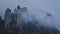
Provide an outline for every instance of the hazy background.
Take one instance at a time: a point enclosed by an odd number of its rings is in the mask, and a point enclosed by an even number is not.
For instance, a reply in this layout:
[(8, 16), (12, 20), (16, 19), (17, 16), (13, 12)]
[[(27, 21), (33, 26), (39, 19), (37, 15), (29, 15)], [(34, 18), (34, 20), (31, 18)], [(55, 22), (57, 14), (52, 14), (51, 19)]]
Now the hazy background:
[[(53, 16), (53, 19), (54, 19), (54, 24), (55, 24), (55, 26), (57, 27), (57, 29), (59, 29), (60, 30), (60, 0), (0, 0), (0, 15), (2, 15), (2, 18), (4, 16), (4, 12), (5, 12), (6, 8), (10, 8), (12, 10), (13, 13), (14, 9), (17, 7), (17, 5), (21, 5), (22, 8), (24, 6), (28, 7), (28, 10), (30, 13), (36, 15), (37, 17), (36, 18), (39, 19), (40, 16), (39, 16), (40, 12), (42, 10), (50, 13), (52, 13)], [(37, 16), (38, 15), (38, 16)], [(49, 23), (48, 24), (49, 24)]]

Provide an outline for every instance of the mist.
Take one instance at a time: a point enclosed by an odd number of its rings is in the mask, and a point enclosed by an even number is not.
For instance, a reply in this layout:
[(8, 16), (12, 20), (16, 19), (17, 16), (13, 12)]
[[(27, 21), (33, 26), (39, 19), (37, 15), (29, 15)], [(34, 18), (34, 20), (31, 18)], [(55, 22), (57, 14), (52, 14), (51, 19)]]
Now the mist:
[[(32, 21), (33, 19), (37, 20), (39, 24), (44, 24), (45, 24), (45, 26), (49, 25), (49, 27), (53, 26), (54, 23), (54, 25), (59, 31), (60, 29), (60, 11), (59, 13), (60, 9), (60, 1), (59, 3), (60, 0), (3, 0), (5, 1), (1, 0), (0, 1), (0, 6), (1, 4), (0, 9), (0, 16), (1, 14), (3, 18), (4, 14), (6, 8), (10, 8), (12, 11), (13, 13), (16, 6), (17, 8), (17, 5), (20, 5), (22, 7), (26, 6), (28, 9), (28, 11), (23, 14), (24, 17), (26, 21)], [(50, 19), (46, 17), (46, 14), (41, 12), (43, 11), (49, 13), (51, 13), (53, 17), (53, 21), (54, 21), (52, 25), (52, 23)], [(45, 19), (44, 21), (45, 16), (48, 21), (47, 23), (45, 23), (44, 23)], [(49, 24), (48, 22), (50, 22)], [(28, 16), (27, 17), (27, 15), (28, 15)], [(42, 23), (40, 23), (40, 22), (41, 22)]]

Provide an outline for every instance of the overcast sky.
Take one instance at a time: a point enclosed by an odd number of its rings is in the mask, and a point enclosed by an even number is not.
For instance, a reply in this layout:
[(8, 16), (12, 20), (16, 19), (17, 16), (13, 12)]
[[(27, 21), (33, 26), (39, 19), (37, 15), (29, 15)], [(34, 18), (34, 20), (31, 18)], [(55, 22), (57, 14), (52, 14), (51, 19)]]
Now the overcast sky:
[(60, 29), (60, 0), (0, 0), (0, 15), (2, 15), (3, 16), (6, 8), (10, 8), (12, 11), (13, 13), (14, 9), (18, 6), (16, 5), (21, 5), (23, 8), (23, 6), (27, 6), (29, 11), (31, 11), (31, 13), (35, 13), (33, 12), (36, 11), (34, 12), (39, 11), (42, 9), (44, 11), (46, 11), (52, 13), (56, 27), (59, 29)]

